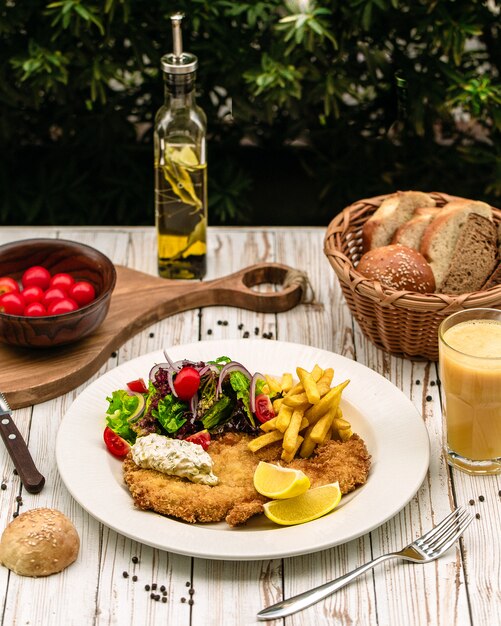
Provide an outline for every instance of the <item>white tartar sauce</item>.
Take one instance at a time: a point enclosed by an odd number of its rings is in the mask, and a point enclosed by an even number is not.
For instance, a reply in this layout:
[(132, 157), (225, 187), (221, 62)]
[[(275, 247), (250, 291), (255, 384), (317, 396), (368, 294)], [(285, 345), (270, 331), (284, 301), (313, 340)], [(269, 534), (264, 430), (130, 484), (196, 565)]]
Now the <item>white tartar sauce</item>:
[(200, 483), (212, 486), (218, 484), (218, 477), (212, 472), (213, 462), (210, 456), (200, 445), (190, 442), (171, 438), (153, 433), (146, 436), (138, 438), (132, 447), (132, 456), (135, 463), (143, 469), (153, 469), (166, 474), (186, 478), (195, 483)]

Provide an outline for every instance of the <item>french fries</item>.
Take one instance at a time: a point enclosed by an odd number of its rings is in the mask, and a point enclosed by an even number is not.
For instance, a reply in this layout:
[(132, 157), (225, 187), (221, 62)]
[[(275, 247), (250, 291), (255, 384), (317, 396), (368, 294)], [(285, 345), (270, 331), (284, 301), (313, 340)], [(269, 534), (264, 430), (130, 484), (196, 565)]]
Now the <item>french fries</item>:
[(291, 373), (285, 373), (280, 380), (269, 376), (265, 376), (267, 386), (272, 394), (276, 395), (273, 405), (276, 417), (260, 425), (264, 434), (249, 442), (249, 449), (255, 451), (278, 441), (282, 442), (281, 460), (289, 464), (297, 454), (302, 458), (309, 458), (317, 446), (332, 438), (347, 441), (353, 434), (350, 423), (345, 419), (339, 406), (343, 389), (349, 384), (349, 379), (331, 387), (334, 374), (333, 368), (323, 369), (316, 364), (310, 372), (298, 366), (296, 372), (300, 382), (294, 383)]

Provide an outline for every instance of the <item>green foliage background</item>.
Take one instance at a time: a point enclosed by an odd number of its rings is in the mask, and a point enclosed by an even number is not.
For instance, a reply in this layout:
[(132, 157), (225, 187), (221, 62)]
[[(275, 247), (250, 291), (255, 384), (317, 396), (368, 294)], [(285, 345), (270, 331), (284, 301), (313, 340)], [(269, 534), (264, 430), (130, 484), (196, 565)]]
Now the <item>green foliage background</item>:
[[(185, 12), (184, 47), (199, 56), (199, 100), (209, 119), (210, 223), (324, 224), (345, 205), (360, 198), (405, 188), (442, 191), (497, 202), (501, 193), (501, 112), (499, 10), (495, 3), (476, 0), (280, 0), (241, 2), (230, 0), (161, 1), (94, 0), (7, 0), (0, 8), (0, 220), (2, 224), (149, 224), (153, 223), (152, 120), (164, 97), (159, 58), (171, 49), (169, 15), (178, 10)], [(408, 86), (407, 124), (397, 143), (387, 132), (396, 117), (395, 73), (405, 76)]]

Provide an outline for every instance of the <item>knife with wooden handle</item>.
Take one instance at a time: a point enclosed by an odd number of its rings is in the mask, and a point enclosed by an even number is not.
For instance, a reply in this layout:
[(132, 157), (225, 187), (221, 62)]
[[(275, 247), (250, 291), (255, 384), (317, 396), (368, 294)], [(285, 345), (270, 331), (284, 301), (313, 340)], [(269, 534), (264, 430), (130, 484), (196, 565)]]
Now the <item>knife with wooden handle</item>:
[(39, 493), (42, 489), (45, 483), (45, 478), (37, 469), (29, 451), (27, 445), (12, 419), (11, 410), (9, 405), (4, 395), (0, 391), (0, 433), (16, 469), (26, 490), (31, 493)]

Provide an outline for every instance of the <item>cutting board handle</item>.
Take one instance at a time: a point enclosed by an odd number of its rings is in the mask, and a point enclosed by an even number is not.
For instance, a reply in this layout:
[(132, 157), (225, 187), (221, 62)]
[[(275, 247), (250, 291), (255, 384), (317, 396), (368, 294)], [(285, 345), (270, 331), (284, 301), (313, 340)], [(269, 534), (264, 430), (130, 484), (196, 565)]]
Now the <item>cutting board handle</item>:
[[(286, 311), (294, 307), (301, 301), (303, 293), (303, 287), (300, 281), (288, 283), (288, 278), (298, 272), (287, 265), (276, 263), (259, 263), (234, 273), (225, 277), (201, 283), (194, 297), (203, 295), (203, 302), (200, 302), (199, 306), (222, 305), (237, 307), (259, 312), (274, 313)], [(279, 291), (257, 291), (252, 288), (264, 284), (270, 284), (283, 286)]]

